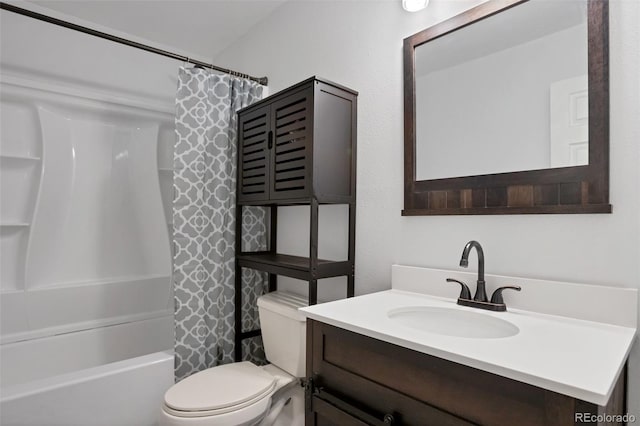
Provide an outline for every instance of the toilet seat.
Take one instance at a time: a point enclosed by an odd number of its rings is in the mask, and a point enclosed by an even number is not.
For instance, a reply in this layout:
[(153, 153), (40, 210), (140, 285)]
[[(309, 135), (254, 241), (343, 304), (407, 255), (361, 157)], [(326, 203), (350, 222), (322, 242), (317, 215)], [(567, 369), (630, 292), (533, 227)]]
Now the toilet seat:
[(251, 407), (250, 411), (266, 411), (270, 403), (270, 396), (275, 389), (278, 381), (276, 377), (259, 367), (249, 362), (239, 362), (211, 368), (192, 375), (173, 386), (166, 392), (164, 400), (164, 411), (173, 416), (180, 417), (210, 417), (234, 412), (238, 412)]

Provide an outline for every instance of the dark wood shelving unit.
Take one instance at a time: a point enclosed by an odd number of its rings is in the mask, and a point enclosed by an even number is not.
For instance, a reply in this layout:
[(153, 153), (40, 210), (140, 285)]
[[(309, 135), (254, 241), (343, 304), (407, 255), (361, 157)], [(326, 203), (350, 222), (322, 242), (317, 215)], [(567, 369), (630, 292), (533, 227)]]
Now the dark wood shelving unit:
[[(354, 297), (356, 189), (357, 92), (335, 83), (316, 77), (312, 77), (238, 111), (238, 167), (236, 220), (235, 307), (235, 357), (238, 362), (242, 359), (242, 340), (260, 335), (260, 330), (242, 331), (242, 267), (269, 273), (269, 291), (276, 291), (278, 275), (308, 281), (309, 305), (317, 303), (318, 279), (347, 276), (346, 297)], [(346, 261), (318, 259), (319, 205), (348, 204), (348, 253)], [(277, 207), (310, 205), (309, 257), (280, 254), (277, 249)], [(242, 213), (245, 206), (260, 206), (269, 208), (270, 215), (269, 250), (254, 252), (240, 252), (242, 240)]]

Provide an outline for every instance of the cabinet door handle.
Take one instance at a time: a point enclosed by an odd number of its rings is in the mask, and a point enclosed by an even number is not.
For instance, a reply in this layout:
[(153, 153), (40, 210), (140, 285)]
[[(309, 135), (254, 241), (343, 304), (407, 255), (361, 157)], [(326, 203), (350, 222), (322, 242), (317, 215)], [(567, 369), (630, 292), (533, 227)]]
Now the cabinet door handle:
[(273, 146), (273, 131), (269, 131), (268, 134), (268, 149), (271, 150)]

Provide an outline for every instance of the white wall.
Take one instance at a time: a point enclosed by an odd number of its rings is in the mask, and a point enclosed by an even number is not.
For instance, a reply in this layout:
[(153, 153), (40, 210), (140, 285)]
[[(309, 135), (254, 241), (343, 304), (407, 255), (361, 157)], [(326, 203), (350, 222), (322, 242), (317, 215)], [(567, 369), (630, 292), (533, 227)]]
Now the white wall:
[[(412, 14), (402, 11), (399, 1), (311, 1), (287, 3), (219, 57), (216, 62), (256, 75), (268, 75), (272, 93), (312, 75), (319, 75), (359, 90), (356, 294), (361, 294), (390, 288), (390, 266), (394, 263), (455, 269), (463, 246), (470, 239), (478, 239), (485, 247), (487, 271), (492, 273), (617, 286), (640, 287), (640, 121), (640, 57), (640, 37), (637, 24), (640, 20), (639, 2), (623, 0), (610, 2), (611, 108), (611, 198), (614, 214), (588, 215), (549, 215), (402, 217), (400, 213), (403, 206), (403, 130), (402, 39), (468, 7), (470, 3), (435, 1), (423, 12)], [(292, 252), (307, 250), (306, 216), (302, 208), (281, 209), (279, 249)], [(640, 417), (640, 353), (637, 343), (631, 356), (630, 410)], [(324, 240), (332, 240), (332, 229), (324, 233)], [(339, 221), (339, 216), (328, 214), (327, 221)], [(293, 231), (285, 234), (285, 225)]]
[[(0, 14), (1, 41), (0, 50), (0, 64), (2, 74), (17, 75), (27, 78), (39, 79), (89, 88), (93, 92), (129, 98), (141, 97), (165, 108), (173, 108), (177, 83), (177, 70), (180, 62), (151, 53), (43, 22), (3, 10)], [(153, 43), (106, 28), (27, 3), (19, 3), (18, 6), (147, 44)]]
[[(587, 24), (576, 26), (525, 42), (503, 50), (421, 75), (420, 58), (416, 57), (416, 118), (416, 177), (420, 180), (550, 168), (550, 87), (552, 83), (572, 77), (587, 76)], [(416, 55), (436, 61), (445, 53), (435, 57), (427, 42), (416, 50)], [(493, 106), (487, 109), (487, 99), (493, 99)], [(478, 134), (485, 135), (480, 141)], [(500, 151), (499, 157), (493, 154)]]

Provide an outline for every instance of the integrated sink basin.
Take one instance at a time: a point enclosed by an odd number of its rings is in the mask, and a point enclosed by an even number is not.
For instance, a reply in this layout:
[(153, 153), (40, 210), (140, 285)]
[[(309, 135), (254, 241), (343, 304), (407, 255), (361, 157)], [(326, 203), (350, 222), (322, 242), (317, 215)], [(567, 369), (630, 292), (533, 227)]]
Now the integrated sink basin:
[(513, 336), (519, 333), (519, 328), (510, 322), (484, 313), (452, 308), (417, 306), (392, 309), (388, 311), (387, 315), (393, 322), (422, 331), (455, 337), (472, 338), (504, 338)]

